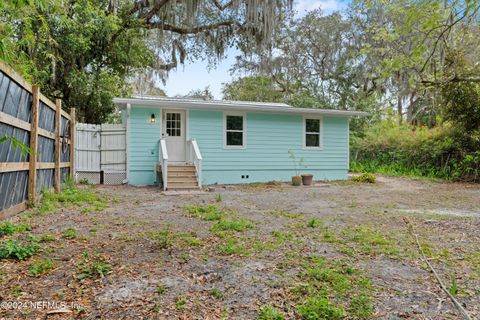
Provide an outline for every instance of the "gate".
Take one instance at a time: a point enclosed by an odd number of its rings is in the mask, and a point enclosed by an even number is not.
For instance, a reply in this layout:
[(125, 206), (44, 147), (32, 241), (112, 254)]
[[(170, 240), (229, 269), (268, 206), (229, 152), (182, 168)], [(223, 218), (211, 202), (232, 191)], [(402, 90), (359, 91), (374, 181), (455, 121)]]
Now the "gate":
[(76, 152), (75, 156), (76, 178), (78, 182), (87, 181), (93, 184), (122, 184), (126, 179), (126, 133), (125, 126), (120, 124), (106, 124), (98, 125), (79, 123), (76, 127)]

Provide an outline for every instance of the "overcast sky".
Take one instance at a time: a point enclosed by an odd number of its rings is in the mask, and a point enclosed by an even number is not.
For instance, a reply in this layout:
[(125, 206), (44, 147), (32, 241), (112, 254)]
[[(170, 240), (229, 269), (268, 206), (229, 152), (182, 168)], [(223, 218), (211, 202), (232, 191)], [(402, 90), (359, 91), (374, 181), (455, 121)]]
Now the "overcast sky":
[[(215, 99), (221, 99), (222, 95), (221, 91), (223, 83), (231, 82), (232, 78), (229, 71), (235, 60), (235, 56), (240, 54), (234, 49), (228, 50), (226, 59), (220, 62), (216, 69), (208, 70), (208, 63), (205, 61), (197, 61), (193, 63), (187, 63), (183, 66), (179, 66), (176, 70), (171, 70), (165, 87), (160, 86), (165, 89), (168, 96), (183, 95), (195, 89), (202, 89), (208, 86), (214, 95)], [(327, 13), (339, 10), (344, 9), (350, 1), (346, 0), (294, 0), (294, 11), (295, 9), (300, 17), (307, 12), (319, 8), (323, 9)]]

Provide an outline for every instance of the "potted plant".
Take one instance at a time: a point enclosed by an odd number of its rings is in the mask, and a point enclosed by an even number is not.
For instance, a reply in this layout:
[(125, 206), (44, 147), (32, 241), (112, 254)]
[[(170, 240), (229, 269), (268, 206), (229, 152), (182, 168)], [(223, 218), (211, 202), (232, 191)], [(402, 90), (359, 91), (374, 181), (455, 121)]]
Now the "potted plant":
[(292, 159), (294, 166), (295, 173), (296, 175), (292, 177), (292, 185), (295, 186), (300, 186), (302, 182), (302, 178), (300, 175), (299, 171), (301, 166), (305, 166), (304, 163), (304, 159), (303, 157), (299, 158), (297, 158), (293, 150), (289, 150), (288, 153), (289, 153), (289, 157)]
[(303, 185), (309, 186), (312, 185), (313, 179), (313, 175), (311, 174), (302, 174), (301, 176)]

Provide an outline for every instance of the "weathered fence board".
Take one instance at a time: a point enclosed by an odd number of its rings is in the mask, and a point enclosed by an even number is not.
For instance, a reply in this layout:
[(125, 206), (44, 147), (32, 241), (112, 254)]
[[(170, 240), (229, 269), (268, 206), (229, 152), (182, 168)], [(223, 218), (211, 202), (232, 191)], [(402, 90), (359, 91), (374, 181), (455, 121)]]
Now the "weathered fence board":
[(70, 126), (69, 122), (75, 121), (73, 108), (70, 115), (40, 93), (39, 88), (31, 85), (13, 70), (0, 61), (0, 137), (7, 136), (14, 138), (26, 145), (32, 150), (32, 155), (24, 155), (8, 140), (0, 145), (0, 219), (25, 209), (27, 201), (34, 202), (41, 189), (54, 187), (58, 189), (60, 182), (65, 180), (69, 175), (73, 175), (74, 168), (71, 160), (74, 153), (69, 137), (74, 137), (74, 124)]
[(76, 127), (76, 134), (75, 145), (76, 155), (75, 159), (76, 175), (77, 180), (87, 180), (91, 183), (96, 184), (122, 184), (126, 177), (126, 131), (124, 125), (116, 124), (106, 124), (98, 125), (78, 123)]

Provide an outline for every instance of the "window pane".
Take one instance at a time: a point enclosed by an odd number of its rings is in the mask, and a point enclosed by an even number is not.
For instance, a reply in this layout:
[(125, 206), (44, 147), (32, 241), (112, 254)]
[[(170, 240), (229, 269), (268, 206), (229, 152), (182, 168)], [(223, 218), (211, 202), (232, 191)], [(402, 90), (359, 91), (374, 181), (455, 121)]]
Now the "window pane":
[(181, 136), (181, 129), (176, 129), (176, 136)]
[(306, 134), (306, 146), (309, 147), (318, 147), (320, 146), (319, 142), (320, 142), (319, 138), (319, 134)]
[(171, 115), (171, 113), (167, 113), (167, 121), (170, 120), (171, 120), (172, 113)]
[(320, 120), (318, 119), (306, 119), (306, 132), (320, 132)]
[(243, 117), (241, 116), (226, 116), (226, 129), (229, 130), (243, 130)]
[(243, 144), (243, 133), (241, 132), (227, 132), (227, 146), (242, 146)]

